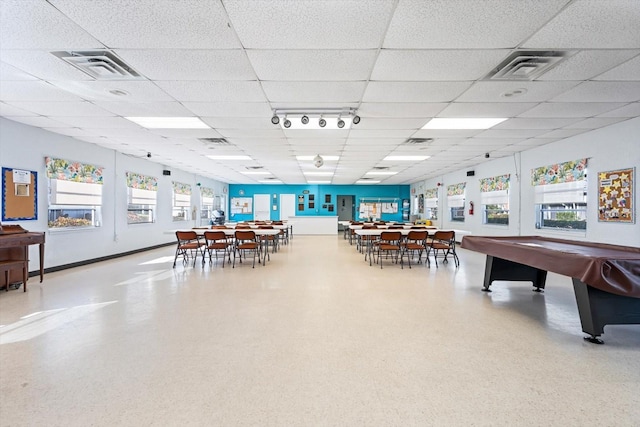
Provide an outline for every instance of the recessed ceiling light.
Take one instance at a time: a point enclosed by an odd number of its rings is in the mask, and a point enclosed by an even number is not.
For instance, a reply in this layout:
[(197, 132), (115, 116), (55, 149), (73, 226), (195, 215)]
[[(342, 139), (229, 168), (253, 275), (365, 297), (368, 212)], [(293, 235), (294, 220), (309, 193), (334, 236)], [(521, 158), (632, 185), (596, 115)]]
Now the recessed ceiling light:
[(280, 184), (283, 182), (280, 180), (260, 180), (257, 182), (262, 183), (276, 184)]
[(244, 171), (240, 173), (242, 173), (248, 175), (268, 175), (271, 173), (267, 171)]
[(312, 184), (329, 184), (332, 182), (329, 180), (307, 180), (307, 183)]
[[(315, 157), (317, 156), (313, 155), (311, 156), (296, 156), (297, 161), (313, 161)], [(323, 160), (326, 161), (335, 161), (339, 160), (339, 156), (328, 156), (322, 155)]]
[(355, 184), (376, 184), (381, 182), (377, 180), (359, 180), (355, 182), (357, 183)]
[(421, 128), (424, 129), (488, 129), (508, 119), (506, 118), (433, 118)]
[(399, 172), (387, 171), (372, 171), (368, 172), (364, 175), (376, 175), (380, 176), (389, 175), (394, 175), (398, 173)]
[(323, 172), (307, 171), (302, 172), (306, 175), (311, 176), (331, 176), (335, 174), (332, 172)]
[(248, 156), (244, 155), (207, 155), (208, 158), (214, 160), (250, 160), (252, 159)]
[(427, 155), (391, 155), (386, 157), (382, 160), (387, 161), (422, 161), (427, 159), (431, 157)]
[(209, 126), (196, 117), (125, 117), (125, 119), (129, 120), (139, 125), (148, 129), (210, 129)]

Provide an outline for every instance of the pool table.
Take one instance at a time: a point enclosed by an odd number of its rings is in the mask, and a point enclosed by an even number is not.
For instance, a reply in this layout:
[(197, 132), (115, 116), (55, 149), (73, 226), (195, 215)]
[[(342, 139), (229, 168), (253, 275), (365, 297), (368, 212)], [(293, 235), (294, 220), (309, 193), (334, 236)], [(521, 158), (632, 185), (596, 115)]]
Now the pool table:
[(640, 248), (533, 236), (498, 237), (464, 236), (460, 247), (487, 254), (483, 290), (489, 292), (492, 282), (497, 280), (512, 281), (531, 281), (537, 292), (541, 292), (545, 285), (546, 276), (548, 271), (572, 277), (583, 332), (589, 334), (588, 341), (601, 344), (599, 337), (604, 331), (604, 326), (608, 324), (640, 324)]

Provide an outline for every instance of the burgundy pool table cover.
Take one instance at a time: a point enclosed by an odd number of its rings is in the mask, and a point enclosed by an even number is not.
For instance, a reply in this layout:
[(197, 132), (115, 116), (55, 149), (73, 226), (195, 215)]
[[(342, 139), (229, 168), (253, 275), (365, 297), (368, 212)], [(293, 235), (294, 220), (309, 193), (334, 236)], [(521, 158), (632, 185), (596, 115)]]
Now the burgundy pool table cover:
[(460, 247), (518, 263), (579, 279), (588, 285), (610, 293), (636, 298), (640, 298), (640, 248), (533, 236), (495, 237), (473, 236), (464, 236)]

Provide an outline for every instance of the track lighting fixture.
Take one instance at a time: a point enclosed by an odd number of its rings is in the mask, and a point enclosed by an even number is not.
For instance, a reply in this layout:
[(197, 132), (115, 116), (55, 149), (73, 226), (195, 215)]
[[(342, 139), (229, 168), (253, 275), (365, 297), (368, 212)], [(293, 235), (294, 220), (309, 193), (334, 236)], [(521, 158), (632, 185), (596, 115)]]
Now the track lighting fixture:
[(322, 118), (320, 118), (318, 123), (321, 128), (324, 128), (326, 125), (326, 121), (325, 119), (321, 117)]
[(349, 107), (344, 107), (340, 108), (292, 108), (272, 109), (271, 123), (280, 126), (284, 129), (299, 130), (338, 129), (350, 129), (352, 125), (360, 123), (361, 119), (357, 114), (357, 109)]
[(285, 119), (283, 123), (283, 126), (286, 128), (290, 128), (291, 126), (291, 121), (285, 117)]
[(271, 123), (275, 125), (279, 124), (280, 120), (279, 116), (278, 116), (274, 114), (272, 118), (271, 119)]
[(305, 125), (309, 123), (309, 117), (307, 115), (303, 115), (301, 118), (301, 123)]
[(337, 123), (337, 127), (341, 129), (344, 128), (345, 124), (345, 121), (343, 120), (339, 117)]
[(357, 124), (360, 123), (361, 118), (359, 117), (361, 116), (355, 115), (353, 118), (352, 122), (353, 124)]

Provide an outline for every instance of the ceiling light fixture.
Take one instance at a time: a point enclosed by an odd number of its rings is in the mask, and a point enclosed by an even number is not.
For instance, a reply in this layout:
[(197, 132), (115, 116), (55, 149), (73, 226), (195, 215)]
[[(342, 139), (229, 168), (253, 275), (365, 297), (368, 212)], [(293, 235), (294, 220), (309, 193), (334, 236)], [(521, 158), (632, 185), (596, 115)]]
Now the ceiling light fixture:
[[(312, 156), (300, 155), (295, 158), (299, 161), (313, 161), (315, 157), (316, 156)], [(335, 161), (339, 160), (339, 156), (323, 155), (322, 156), (325, 161)]]
[(322, 128), (324, 128), (326, 125), (326, 120), (321, 116), (319, 120), (318, 125)]
[(324, 162), (323, 158), (319, 154), (315, 156), (313, 160), (314, 162), (314, 166), (317, 168), (319, 168), (323, 166)]
[(307, 115), (303, 115), (301, 118), (301, 122), (304, 126), (305, 125), (309, 123), (309, 117)]
[(307, 183), (312, 184), (329, 184), (332, 182), (329, 180), (307, 180)]
[(271, 119), (271, 123), (275, 125), (279, 124), (280, 120), (279, 116), (278, 116), (274, 114)]
[(334, 173), (332, 172), (325, 172), (307, 171), (303, 171), (304, 175), (313, 176), (333, 176)]
[(387, 171), (371, 171), (369, 172), (368, 172), (364, 175), (368, 175), (372, 176), (374, 175), (381, 176), (388, 176), (397, 174), (399, 172)]
[(352, 120), (353, 124), (359, 124), (361, 120), (360, 116), (356, 115), (355, 115)]
[(340, 118), (342, 117), (338, 117), (337, 126), (337, 127), (341, 129), (344, 128), (345, 124), (345, 121)]
[(382, 181), (374, 180), (359, 180), (354, 183), (356, 184), (377, 184), (381, 182)]
[(291, 127), (291, 122), (287, 117), (286, 115), (285, 118), (285, 119), (283, 123), (283, 126), (288, 129), (289, 128)]
[(279, 123), (283, 128), (292, 130), (301, 129), (307, 130), (328, 129), (350, 129), (352, 125), (360, 123), (361, 119), (356, 113), (357, 109), (350, 107), (343, 108), (297, 108), (277, 109), (273, 110), (273, 115), (271, 119), (272, 124), (278, 125)]

